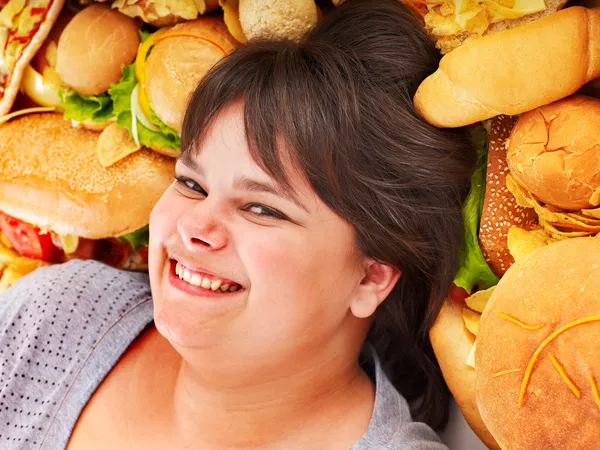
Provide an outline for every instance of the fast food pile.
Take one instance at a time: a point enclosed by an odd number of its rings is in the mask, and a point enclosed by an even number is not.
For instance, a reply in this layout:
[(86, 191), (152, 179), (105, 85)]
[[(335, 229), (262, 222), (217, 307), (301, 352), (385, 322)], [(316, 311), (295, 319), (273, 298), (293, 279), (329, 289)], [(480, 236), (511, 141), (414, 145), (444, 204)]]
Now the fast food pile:
[(22, 276), (41, 266), (76, 258), (97, 260), (123, 269), (143, 270), (147, 268), (148, 225), (151, 208), (173, 180), (175, 157), (179, 155), (182, 120), (188, 96), (211, 67), (237, 47), (250, 40), (275, 37), (297, 39), (318, 21), (323, 12), (313, 0), (115, 0), (109, 3), (83, 0), (1, 0), (0, 5), (0, 293)]
[(596, 83), (600, 73), (600, 7), (592, 2), (454, 0), (435, 2), (410, 2), (444, 54), (437, 71), (421, 83), (413, 100), (417, 111), (436, 127), (469, 127), (477, 147), (478, 162), (472, 178), (471, 190), (463, 207), (464, 237), (459, 269), (445, 304), (429, 336), (445, 379), (468, 423), (490, 449), (600, 449), (600, 301), (596, 294), (600, 288), (600, 102)]

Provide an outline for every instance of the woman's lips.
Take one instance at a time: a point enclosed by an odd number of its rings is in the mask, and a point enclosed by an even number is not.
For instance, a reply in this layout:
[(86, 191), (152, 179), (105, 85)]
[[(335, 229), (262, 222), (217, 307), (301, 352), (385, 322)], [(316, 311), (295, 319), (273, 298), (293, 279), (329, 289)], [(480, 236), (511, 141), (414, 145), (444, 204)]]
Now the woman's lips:
[(169, 281), (174, 287), (182, 291), (195, 296), (218, 297), (229, 296), (244, 290), (239, 284), (212, 277), (207, 277), (189, 270), (171, 258), (170, 262)]

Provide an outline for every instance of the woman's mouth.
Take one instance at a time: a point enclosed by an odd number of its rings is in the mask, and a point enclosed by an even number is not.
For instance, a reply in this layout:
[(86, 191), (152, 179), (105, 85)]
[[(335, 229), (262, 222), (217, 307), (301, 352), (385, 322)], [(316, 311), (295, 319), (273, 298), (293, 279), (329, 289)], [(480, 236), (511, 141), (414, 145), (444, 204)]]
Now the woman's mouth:
[(170, 278), (172, 283), (178, 288), (193, 294), (208, 294), (219, 295), (233, 293), (243, 289), (241, 285), (230, 280), (221, 279), (213, 275), (196, 271), (173, 259), (170, 259)]

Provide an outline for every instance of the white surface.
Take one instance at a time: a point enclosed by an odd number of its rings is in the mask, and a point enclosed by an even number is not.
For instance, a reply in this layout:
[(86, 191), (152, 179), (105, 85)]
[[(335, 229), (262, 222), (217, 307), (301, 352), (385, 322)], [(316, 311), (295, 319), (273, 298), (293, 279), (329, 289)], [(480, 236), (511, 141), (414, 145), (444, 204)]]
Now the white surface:
[(465, 420), (455, 402), (453, 400), (452, 402), (449, 421), (445, 431), (440, 434), (442, 441), (448, 446), (450, 450), (487, 450), (487, 448), (471, 429)]

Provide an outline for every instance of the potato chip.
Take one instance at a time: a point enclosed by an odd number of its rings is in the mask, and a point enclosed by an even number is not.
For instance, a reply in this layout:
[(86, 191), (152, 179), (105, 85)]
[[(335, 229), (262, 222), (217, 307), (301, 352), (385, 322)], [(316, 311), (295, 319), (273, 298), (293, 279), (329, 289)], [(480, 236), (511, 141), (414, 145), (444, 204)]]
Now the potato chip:
[(7, 248), (12, 249), (12, 245), (4, 233), (0, 232), (0, 245), (2, 245)]
[(0, 278), (0, 293), (4, 291), (14, 284), (17, 280), (39, 268), (49, 264), (45, 262), (24, 257), (18, 257), (7, 265)]
[(480, 320), (481, 315), (478, 313), (467, 308), (463, 308), (463, 319), (466, 327), (470, 332), (476, 336), (479, 328)]
[(467, 365), (473, 368), (475, 368), (475, 356), (476, 346), (476, 342), (475, 340), (472, 347), (466, 362)]
[(138, 151), (141, 147), (137, 145), (130, 137), (128, 130), (120, 127), (114, 123), (110, 123), (102, 132), (99, 137), (97, 144), (97, 153), (101, 166), (108, 167), (130, 155)]
[(597, 188), (592, 194), (589, 200), (589, 202), (592, 206), (596, 206), (600, 205), (600, 188)]
[(483, 311), (489, 300), (495, 288), (495, 286), (490, 287), (490, 288), (476, 292), (470, 296), (466, 298), (465, 302), (469, 308), (479, 313), (483, 313)]
[(0, 244), (0, 264), (3, 265), (8, 265), (19, 257), (17, 253), (13, 250), (6, 247), (1, 243)]
[(224, 21), (230, 34), (240, 43), (246, 43), (247, 39), (243, 31), (239, 18), (239, 0), (219, 0), (219, 5), (222, 7), (224, 16)]
[(506, 186), (508, 190), (512, 193), (515, 198), (517, 205), (522, 207), (529, 208), (533, 208), (532, 200), (529, 194), (525, 189), (520, 186), (511, 174), (506, 175)]
[(581, 213), (585, 216), (597, 219), (600, 219), (600, 206), (599, 208), (587, 209), (582, 209)]
[(516, 262), (517, 261), (528, 255), (537, 249), (548, 245), (549, 241), (548, 237), (544, 231), (539, 229), (528, 231), (515, 226), (512, 226), (507, 233), (507, 245), (510, 253)]
[(595, 233), (591, 232), (575, 231), (564, 231), (557, 228), (552, 224), (540, 219), (540, 224), (548, 236), (555, 240), (562, 240), (570, 238), (582, 237), (594, 235)]

